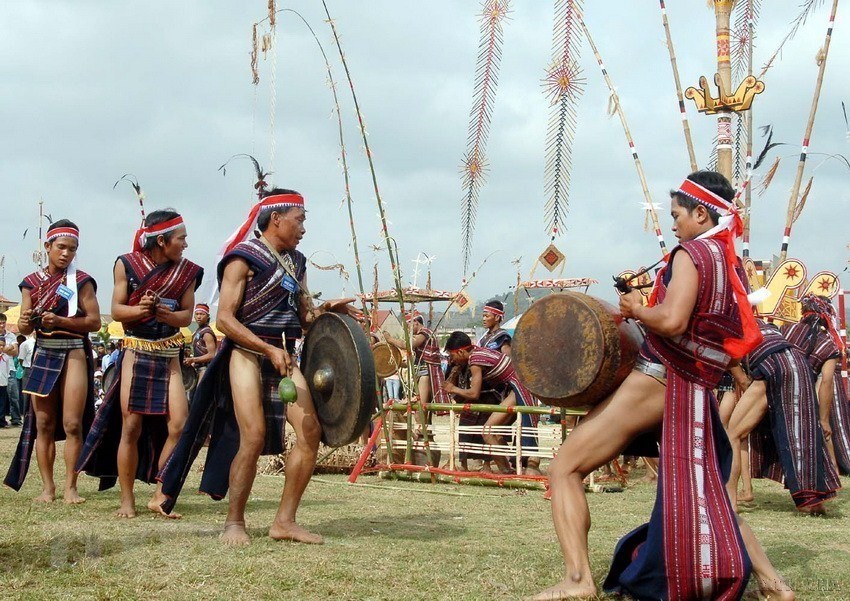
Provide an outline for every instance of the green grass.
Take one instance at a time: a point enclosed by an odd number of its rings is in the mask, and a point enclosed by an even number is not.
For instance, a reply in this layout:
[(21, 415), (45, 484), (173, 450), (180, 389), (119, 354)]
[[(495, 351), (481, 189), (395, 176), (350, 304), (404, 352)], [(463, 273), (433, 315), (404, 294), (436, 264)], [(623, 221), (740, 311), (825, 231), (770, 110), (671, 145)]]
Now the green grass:
[[(348, 486), (343, 476), (318, 476), (307, 488), (298, 521), (326, 537), (325, 546), (310, 546), (274, 542), (265, 535), (276, 508), (283, 481), (281, 476), (258, 476), (249, 505), (248, 525), (254, 541), (250, 548), (226, 549), (217, 540), (227, 506), (195, 494), (199, 474), (194, 472), (177, 509), (185, 515), (182, 521), (161, 520), (144, 513), (132, 521), (111, 517), (117, 507), (117, 490), (97, 493), (94, 479), (81, 477), (81, 493), (89, 499), (83, 506), (67, 506), (60, 501), (46, 507), (30, 501), (41, 489), (35, 464), (20, 494), (4, 487), (0, 495), (0, 594), (3, 598), (170, 599), (521, 599), (551, 584), (562, 576), (562, 561), (551, 523), (549, 505), (542, 493), (388, 481), (366, 476), (361, 481), (381, 488)], [(789, 495), (773, 482), (756, 481), (757, 503), (743, 512), (778, 569), (798, 590), (798, 599), (850, 599), (850, 510), (844, 493), (832, 504), (829, 518), (812, 518), (795, 513)], [(601, 493), (588, 495), (593, 521), (590, 538), (592, 567), (598, 582), (604, 578), (614, 545), (620, 536), (647, 519), (656, 492), (651, 484), (634, 483), (623, 493)], [(13, 452), (19, 430), (0, 430), (0, 456), (4, 469)], [(136, 486), (140, 508), (153, 487)]]

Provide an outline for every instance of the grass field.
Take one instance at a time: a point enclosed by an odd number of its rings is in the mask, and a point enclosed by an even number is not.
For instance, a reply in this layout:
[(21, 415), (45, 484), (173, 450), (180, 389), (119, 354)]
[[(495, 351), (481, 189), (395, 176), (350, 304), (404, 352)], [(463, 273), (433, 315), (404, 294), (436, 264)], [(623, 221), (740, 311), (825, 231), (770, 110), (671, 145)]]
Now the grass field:
[[(111, 517), (117, 506), (117, 490), (97, 493), (94, 479), (81, 477), (81, 492), (89, 501), (76, 507), (58, 501), (47, 507), (30, 502), (41, 488), (35, 464), (21, 494), (3, 487), (0, 498), (0, 597), (24, 599), (408, 599), (522, 599), (561, 578), (562, 562), (551, 523), (549, 505), (540, 492), (394, 482), (363, 476), (364, 487), (347, 485), (343, 476), (317, 476), (307, 489), (298, 520), (327, 538), (323, 547), (272, 542), (265, 534), (274, 514), (282, 484), (281, 476), (258, 476), (249, 506), (249, 529), (255, 540), (250, 547), (236, 550), (222, 547), (217, 538), (227, 507), (195, 493), (199, 475), (194, 472), (178, 507), (185, 518), (171, 522), (143, 513), (132, 521)], [(774, 482), (756, 482), (757, 501), (744, 514), (781, 573), (796, 587), (799, 599), (850, 599), (850, 509), (844, 492), (831, 506), (831, 516), (824, 518), (797, 515), (788, 494)], [(655, 493), (654, 485), (635, 483), (622, 493), (589, 494), (593, 523), (590, 539), (592, 565), (597, 581), (603, 580), (614, 545), (620, 536), (647, 519)], [(0, 430), (0, 457), (4, 474), (20, 430)], [(137, 486), (140, 508), (153, 487)]]

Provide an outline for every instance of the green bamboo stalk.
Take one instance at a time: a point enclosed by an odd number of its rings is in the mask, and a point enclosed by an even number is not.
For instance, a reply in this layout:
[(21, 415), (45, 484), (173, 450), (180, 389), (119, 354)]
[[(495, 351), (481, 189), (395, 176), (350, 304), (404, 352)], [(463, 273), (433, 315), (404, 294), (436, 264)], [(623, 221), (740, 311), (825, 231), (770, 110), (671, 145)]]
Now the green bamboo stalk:
[[(451, 411), (461, 411), (466, 410), (474, 412), (532, 414), (553, 416), (558, 415), (585, 416), (590, 408), (534, 407), (520, 405), (511, 407), (499, 405), (481, 404), (468, 404), (450, 403), (446, 404), (428, 403), (424, 405), (427, 411), (436, 411), (440, 412)], [(408, 411), (408, 404), (386, 404), (384, 409), (399, 412)]]
[[(392, 269), (401, 314), (404, 315), (404, 298), (401, 273), (397, 258), (397, 252), (393, 251), (394, 241), (389, 235), (385, 209), (381, 196), (377, 180), (376, 172), (362, 114), (349, 68), (334, 21), (329, 11), (326, 0), (322, 0), (328, 23), (332, 31), (334, 39), (349, 85), (368, 164), (382, 227), (382, 231)], [(405, 342), (410, 355), (413, 356), (412, 341), (410, 334), (410, 327), (405, 320), (404, 327)], [(424, 444), (429, 463), (432, 461), (429, 444), (426, 437)], [(409, 390), (413, 391), (413, 370), (409, 370), (408, 376)], [(421, 410), (421, 419), (424, 427), (426, 416), (424, 410)]]
[(417, 482), (431, 482), (435, 477), (437, 482), (447, 484), (460, 484), (485, 487), (537, 490), (546, 490), (546, 484), (541, 481), (528, 481), (507, 479), (503, 480), (469, 477), (455, 477), (439, 474), (430, 474), (423, 471), (412, 472), (392, 470), (393, 471), (380, 471), (379, 476), (384, 479)]

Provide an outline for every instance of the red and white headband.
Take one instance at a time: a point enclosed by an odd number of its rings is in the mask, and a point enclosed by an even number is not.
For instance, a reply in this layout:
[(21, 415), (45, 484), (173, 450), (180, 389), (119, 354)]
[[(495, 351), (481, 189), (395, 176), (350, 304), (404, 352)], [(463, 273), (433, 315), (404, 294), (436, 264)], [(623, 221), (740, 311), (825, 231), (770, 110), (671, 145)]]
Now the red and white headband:
[(79, 230), (75, 228), (66, 226), (52, 228), (48, 230), (46, 236), (46, 242), (51, 242), (56, 239), (62, 237), (69, 237), (73, 238), (79, 242)]
[(133, 251), (138, 252), (142, 251), (148, 238), (159, 236), (175, 230), (185, 225), (182, 216), (178, 216), (166, 221), (148, 226), (143, 225), (136, 232), (133, 243)]
[(252, 208), (245, 222), (226, 240), (220, 256), (224, 256), (238, 244), (246, 240), (257, 226), (258, 217), (262, 211), (273, 210), (271, 211), (292, 207), (297, 207), (304, 208), (304, 198), (299, 194), (286, 193), (288, 194), (277, 194), (266, 197), (256, 204)]
[(721, 224), (725, 229), (729, 229), (736, 237), (741, 236), (743, 232), (743, 222), (737, 206), (733, 201), (728, 201), (693, 181), (689, 179), (685, 179), (678, 189), (677, 192), (698, 202), (707, 208), (714, 210), (720, 214), (721, 218)]
[(202, 313), (208, 315), (210, 315), (210, 311), (209, 306), (205, 304), (200, 303), (195, 306), (194, 312), (197, 313)]
[(492, 306), (485, 305), (483, 309), (483, 313), (489, 313), (499, 317), (504, 317), (504, 311)]

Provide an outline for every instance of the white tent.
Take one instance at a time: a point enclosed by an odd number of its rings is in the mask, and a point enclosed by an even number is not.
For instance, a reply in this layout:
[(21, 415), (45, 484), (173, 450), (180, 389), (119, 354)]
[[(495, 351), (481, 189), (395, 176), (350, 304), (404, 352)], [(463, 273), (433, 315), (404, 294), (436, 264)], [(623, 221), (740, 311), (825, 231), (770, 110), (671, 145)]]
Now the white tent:
[(506, 322), (502, 324), (502, 328), (508, 332), (513, 338), (515, 329), (519, 321), (523, 314), (519, 314)]

